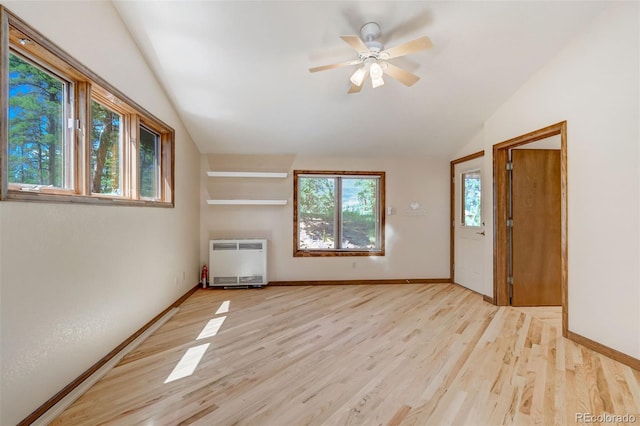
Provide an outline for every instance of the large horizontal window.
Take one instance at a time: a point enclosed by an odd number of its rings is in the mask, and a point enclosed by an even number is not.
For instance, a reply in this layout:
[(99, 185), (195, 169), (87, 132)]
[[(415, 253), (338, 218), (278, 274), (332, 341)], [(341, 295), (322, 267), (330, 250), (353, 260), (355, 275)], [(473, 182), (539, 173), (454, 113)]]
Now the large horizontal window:
[(309, 256), (384, 255), (384, 172), (346, 172), (324, 171), (294, 171), (294, 198), (295, 256)]
[(1, 69), (0, 156), (0, 169), (2, 176), (1, 199), (12, 199), (42, 201), (77, 202), (159, 206), (173, 206), (173, 179), (174, 131), (15, 16), (0, 6), (1, 33), (7, 35), (0, 44)]

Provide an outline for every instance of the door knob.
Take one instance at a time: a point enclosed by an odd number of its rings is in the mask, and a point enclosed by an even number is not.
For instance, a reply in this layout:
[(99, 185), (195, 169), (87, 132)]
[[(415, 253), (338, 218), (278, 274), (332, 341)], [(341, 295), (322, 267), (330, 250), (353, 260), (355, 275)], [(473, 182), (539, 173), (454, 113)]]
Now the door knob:
[(476, 234), (484, 236), (485, 235), (485, 231), (481, 231), (483, 232), (476, 232)]

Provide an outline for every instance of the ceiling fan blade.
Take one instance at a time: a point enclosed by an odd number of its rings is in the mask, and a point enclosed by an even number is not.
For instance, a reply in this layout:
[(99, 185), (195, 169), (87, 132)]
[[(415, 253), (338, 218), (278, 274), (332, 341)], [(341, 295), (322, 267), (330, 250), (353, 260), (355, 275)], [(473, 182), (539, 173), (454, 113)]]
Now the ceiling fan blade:
[(432, 47), (432, 41), (426, 36), (424, 36), (419, 38), (385, 50), (380, 53), (380, 58), (385, 59), (389, 59), (398, 57), (410, 54), (418, 51), (427, 49)]
[(359, 58), (355, 60), (347, 61), (339, 63), (322, 66), (311, 68), (309, 70), (310, 73), (332, 69), (358, 64), (362, 62)]
[(349, 94), (359, 93), (361, 91), (363, 84), (359, 86), (353, 84), (352, 83), (348, 91)]
[(386, 63), (386, 69), (383, 67), (385, 73), (391, 77), (409, 87), (416, 83), (420, 78), (420, 77), (390, 63)]
[(355, 51), (359, 53), (364, 52), (368, 52), (369, 50), (367, 46), (364, 43), (359, 37), (354, 35), (355, 36), (341, 36), (339, 37), (352, 47)]

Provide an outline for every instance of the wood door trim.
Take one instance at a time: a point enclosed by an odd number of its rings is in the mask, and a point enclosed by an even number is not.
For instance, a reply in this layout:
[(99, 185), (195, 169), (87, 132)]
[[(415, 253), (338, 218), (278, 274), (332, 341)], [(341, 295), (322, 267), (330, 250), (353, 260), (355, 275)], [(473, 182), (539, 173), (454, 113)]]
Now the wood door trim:
[(485, 152), (482, 150), (457, 159), (452, 160), (450, 163), (450, 237), (450, 278), (451, 282), (455, 281), (454, 261), (455, 259), (455, 165), (478, 158), (483, 157)]
[(562, 303), (562, 333), (565, 338), (568, 334), (568, 264), (567, 211), (568, 207), (567, 196), (567, 122), (563, 121), (538, 130), (493, 145), (493, 154), (494, 228), (493, 232), (494, 248), (494, 260), (493, 264), (494, 278), (494, 300), (497, 305), (504, 306), (509, 305), (509, 297), (507, 280), (508, 272), (508, 236), (507, 229), (508, 209), (507, 202), (508, 186), (506, 168), (508, 157), (508, 150), (523, 145), (560, 134), (561, 140), (561, 177), (561, 281)]

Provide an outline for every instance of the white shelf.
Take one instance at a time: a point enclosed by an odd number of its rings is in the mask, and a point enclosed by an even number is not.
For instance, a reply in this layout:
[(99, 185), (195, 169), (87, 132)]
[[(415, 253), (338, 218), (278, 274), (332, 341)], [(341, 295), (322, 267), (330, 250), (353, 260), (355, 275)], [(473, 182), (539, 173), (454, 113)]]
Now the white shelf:
[(272, 200), (264, 199), (211, 199), (206, 201), (208, 205), (287, 205), (287, 199), (270, 199)]
[(229, 177), (252, 178), (286, 178), (289, 174), (286, 172), (243, 172), (221, 171), (208, 171), (207, 174), (210, 177)]

